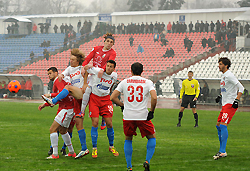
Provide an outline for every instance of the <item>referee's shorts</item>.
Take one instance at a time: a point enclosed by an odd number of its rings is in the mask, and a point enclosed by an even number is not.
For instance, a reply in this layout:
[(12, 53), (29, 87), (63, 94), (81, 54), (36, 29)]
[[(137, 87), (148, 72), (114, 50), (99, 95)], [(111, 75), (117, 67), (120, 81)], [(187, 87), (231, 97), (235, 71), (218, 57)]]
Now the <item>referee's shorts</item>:
[(196, 95), (187, 95), (185, 94), (182, 99), (181, 107), (187, 108), (188, 106), (188, 104), (190, 104), (190, 108), (196, 108), (196, 101), (193, 101), (193, 99), (194, 99)]

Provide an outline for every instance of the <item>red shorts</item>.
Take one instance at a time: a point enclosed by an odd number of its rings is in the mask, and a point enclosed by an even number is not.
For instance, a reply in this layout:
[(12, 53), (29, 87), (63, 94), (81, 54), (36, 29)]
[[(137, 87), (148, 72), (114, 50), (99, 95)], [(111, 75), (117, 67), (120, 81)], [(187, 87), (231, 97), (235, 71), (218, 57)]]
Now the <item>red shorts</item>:
[(131, 136), (135, 135), (135, 136), (137, 135), (136, 131), (137, 127), (139, 128), (142, 138), (148, 135), (153, 135), (155, 133), (155, 129), (153, 124), (151, 120), (149, 121), (144, 121), (146, 120), (141, 121), (135, 120), (123, 120), (123, 127), (125, 136)]
[(108, 118), (113, 116), (113, 106), (109, 95), (101, 97), (96, 95), (92, 93), (90, 94), (89, 103), (89, 116), (92, 117), (99, 117), (99, 115), (105, 118)]
[(74, 111), (76, 117), (81, 111), (82, 99), (74, 99)]
[(227, 104), (223, 106), (222, 105), (222, 109), (219, 115), (217, 122), (222, 122), (228, 124), (229, 124), (232, 118), (237, 110), (238, 109), (233, 108), (232, 105), (233, 104)]

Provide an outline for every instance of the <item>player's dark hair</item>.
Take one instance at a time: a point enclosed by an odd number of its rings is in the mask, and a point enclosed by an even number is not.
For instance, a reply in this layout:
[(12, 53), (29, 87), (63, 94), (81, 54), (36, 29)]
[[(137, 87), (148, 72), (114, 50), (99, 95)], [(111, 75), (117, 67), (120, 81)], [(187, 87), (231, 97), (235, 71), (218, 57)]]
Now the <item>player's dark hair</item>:
[(108, 38), (113, 40), (113, 45), (115, 42), (115, 38), (114, 38), (112, 33), (106, 33), (106, 35), (104, 37), (105, 40), (103, 41), (105, 42), (107, 38), (108, 40)]
[(193, 71), (189, 71), (188, 73), (192, 73), (193, 75)]
[(115, 64), (114, 65), (114, 69), (116, 66), (116, 62), (113, 60), (108, 60), (107, 63)]
[(58, 71), (56, 67), (50, 67), (47, 71), (53, 70), (51, 71), (55, 72), (59, 72)]
[(79, 65), (83, 65), (82, 64), (85, 59), (85, 56), (83, 52), (76, 48), (75, 48), (71, 50), (71, 55), (78, 57), (77, 58), (78, 63), (79, 61)]
[(219, 59), (218, 62), (218, 63), (221, 62), (225, 65), (227, 65), (227, 68), (228, 70), (231, 65), (231, 61), (226, 57), (223, 57)]
[(134, 62), (131, 66), (131, 69), (134, 75), (141, 75), (141, 74), (143, 71), (143, 65), (141, 63), (137, 62), (135, 64)]

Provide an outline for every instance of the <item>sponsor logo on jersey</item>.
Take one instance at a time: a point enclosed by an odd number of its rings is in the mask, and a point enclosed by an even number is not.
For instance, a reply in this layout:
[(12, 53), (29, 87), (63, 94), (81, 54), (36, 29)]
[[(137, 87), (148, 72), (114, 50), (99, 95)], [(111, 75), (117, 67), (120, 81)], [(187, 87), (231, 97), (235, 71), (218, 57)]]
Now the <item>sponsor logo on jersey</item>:
[(105, 53), (102, 57), (104, 58), (106, 55)]
[(101, 84), (98, 84), (97, 87), (99, 89), (108, 90), (110, 88)]
[(222, 116), (223, 121), (224, 120), (228, 118), (228, 113), (223, 113)]
[(191, 87), (194, 88), (194, 84), (191, 84)]
[(100, 82), (104, 82), (110, 84), (112, 84), (112, 77), (111, 80), (107, 80), (103, 78), (102, 77)]
[(221, 84), (219, 85), (225, 86), (225, 82), (223, 81), (219, 83)]
[(80, 82), (80, 79), (74, 79), (76, 80), (72, 80), (71, 84), (73, 85)]
[(226, 88), (221, 88), (221, 92), (226, 92)]
[(72, 74), (70, 74), (70, 78), (72, 78), (77, 75), (81, 75), (79, 74), (82, 72), (78, 71), (76, 73)]

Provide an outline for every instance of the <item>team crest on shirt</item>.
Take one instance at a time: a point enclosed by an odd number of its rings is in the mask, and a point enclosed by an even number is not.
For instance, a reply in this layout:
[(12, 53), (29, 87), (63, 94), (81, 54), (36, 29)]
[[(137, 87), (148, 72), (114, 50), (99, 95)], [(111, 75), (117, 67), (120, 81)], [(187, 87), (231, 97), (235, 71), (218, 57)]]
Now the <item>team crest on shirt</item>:
[(194, 84), (191, 84), (191, 87), (194, 88)]

